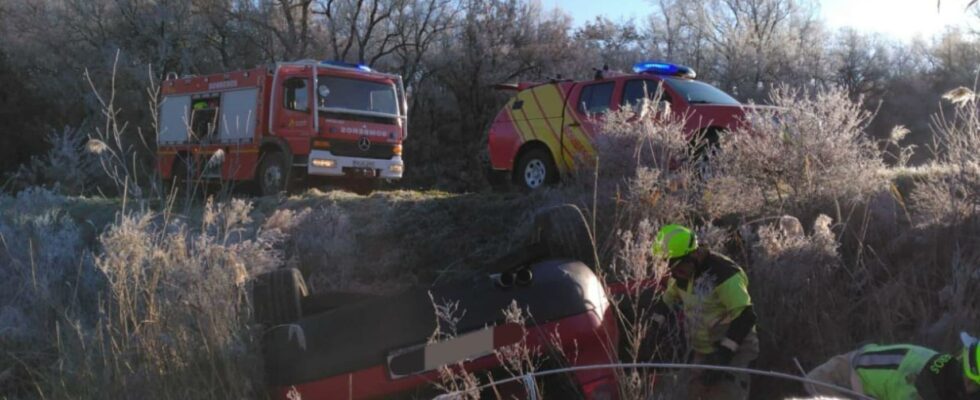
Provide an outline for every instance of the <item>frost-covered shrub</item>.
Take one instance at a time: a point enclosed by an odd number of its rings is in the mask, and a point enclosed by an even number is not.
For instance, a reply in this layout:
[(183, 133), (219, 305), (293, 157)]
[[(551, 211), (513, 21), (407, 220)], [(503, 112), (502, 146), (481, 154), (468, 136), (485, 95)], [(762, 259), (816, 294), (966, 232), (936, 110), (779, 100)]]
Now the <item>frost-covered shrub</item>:
[(980, 155), (977, 150), (980, 145), (980, 100), (973, 91), (965, 88), (959, 88), (948, 93), (944, 97), (956, 105), (952, 115), (939, 114), (934, 118), (933, 129), (937, 144), (934, 150), (938, 161), (947, 168), (948, 172), (943, 174), (935, 174), (929, 179), (917, 185), (912, 197), (913, 201), (925, 220), (932, 222), (955, 222), (976, 218), (980, 209)]
[(821, 214), (815, 222), (811, 233), (806, 233), (797, 219), (790, 216), (781, 217), (776, 223), (760, 227), (756, 233), (751, 258), (746, 267), (750, 284), (749, 288), (755, 310), (760, 319), (758, 323), (761, 346), (774, 351), (763, 353), (759, 362), (763, 365), (776, 366), (787, 371), (796, 368), (791, 358), (796, 357), (805, 365), (812, 366), (851, 345), (850, 335), (854, 332), (848, 318), (840, 313), (849, 307), (854, 296), (854, 283), (844, 266), (836, 236), (830, 229), (831, 219)]
[(94, 299), (98, 284), (89, 249), (82, 235), (82, 228), (66, 211), (66, 198), (46, 189), (32, 188), (20, 192), (14, 197), (0, 196), (0, 307), (6, 320), (20, 322), (15, 325), (5, 325), (6, 329), (0, 330), (0, 343), (9, 340), (35, 340), (37, 334), (52, 329), (51, 313), (72, 303), (90, 304)]
[[(679, 169), (679, 163), (687, 157), (689, 142), (684, 131), (684, 116), (671, 111), (669, 107), (656, 107), (654, 101), (645, 101), (634, 107), (625, 107), (617, 111), (608, 113), (599, 123), (599, 133), (595, 135), (594, 144), (597, 154), (598, 173), (601, 183), (613, 185), (620, 184), (625, 180), (635, 176), (639, 169), (654, 169), (678, 173), (687, 172)], [(586, 163), (584, 167), (593, 167)]]
[(47, 135), (45, 139), (50, 147), (48, 151), (42, 154), (31, 158), (30, 162), (21, 166), (10, 178), (11, 190), (16, 191), (36, 186), (51, 188), (65, 194), (82, 194), (89, 193), (95, 190), (100, 178), (104, 176), (99, 165), (98, 155), (86, 150), (86, 144), (89, 139), (80, 129), (66, 127), (60, 131), (53, 131)]
[(790, 213), (794, 214), (835, 203), (849, 203), (864, 199), (887, 188), (887, 181), (881, 174), (884, 164), (876, 143), (865, 132), (871, 116), (858, 101), (851, 101), (842, 88), (818, 89), (814, 93), (783, 88), (772, 92), (771, 101), (777, 108), (752, 109), (746, 116), (748, 123), (744, 129), (722, 136), (720, 152), (714, 157), (712, 171), (705, 194), (706, 210), (713, 216), (737, 213), (750, 215)]
[(139, 211), (122, 212), (93, 242), (66, 210), (72, 201), (42, 189), (28, 189), (13, 197), (0, 197), (0, 323), (0, 345), (16, 356), (16, 362), (0, 358), (0, 371), (19, 377), (0, 386), (3, 395), (31, 394), (51, 398), (247, 398), (261, 394), (261, 378), (255, 333), (249, 325), (248, 278), (281, 265), (277, 233), (255, 229), (251, 219), (251, 204), (242, 200), (205, 205), (198, 225), (170, 212)]
[(669, 107), (657, 107), (655, 101), (646, 101), (638, 105), (607, 114), (602, 121), (594, 143), (597, 155), (594, 167), (582, 170), (566, 192), (575, 192), (576, 200), (587, 213), (597, 213), (596, 219), (605, 222), (596, 226), (596, 243), (602, 259), (611, 260), (617, 252), (622, 232), (637, 232), (641, 220), (656, 223), (673, 223), (686, 221), (697, 208), (700, 195), (700, 185), (694, 164), (688, 162), (690, 144), (683, 127), (684, 116), (672, 113)]

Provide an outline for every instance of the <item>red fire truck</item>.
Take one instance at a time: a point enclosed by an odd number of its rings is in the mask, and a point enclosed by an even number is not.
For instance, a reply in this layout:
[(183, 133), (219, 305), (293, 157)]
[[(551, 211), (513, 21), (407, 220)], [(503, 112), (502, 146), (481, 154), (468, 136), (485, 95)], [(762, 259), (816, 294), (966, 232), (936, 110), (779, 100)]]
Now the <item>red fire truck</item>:
[(305, 60), (279, 63), (267, 67), (202, 76), (184, 77), (169, 76), (162, 84), (162, 100), (159, 111), (157, 168), (165, 182), (193, 182), (211, 180), (254, 182), (262, 195), (275, 194), (288, 189), (293, 182), (304, 182), (313, 177), (335, 177), (368, 184), (384, 179), (399, 179), (403, 176), (402, 143), (407, 134), (407, 104), (401, 76), (375, 71), (365, 66), (335, 62)]
[(587, 81), (557, 80), (544, 83), (525, 82), (514, 85), (501, 85), (497, 88), (518, 92), (499, 113), (490, 127), (488, 144), (492, 170), (492, 180), (510, 179), (523, 190), (533, 190), (559, 181), (560, 176), (574, 168), (577, 160), (593, 158), (596, 152), (593, 143), (606, 113), (635, 105), (644, 99), (653, 100), (661, 87), (659, 101), (669, 103), (673, 115), (684, 116), (686, 133), (690, 139), (697, 138), (703, 139), (702, 143), (717, 143), (719, 132), (735, 130), (742, 121), (747, 106), (711, 85), (695, 80), (696, 74), (691, 68), (663, 62), (642, 62), (635, 65), (633, 74), (620, 74), (597, 72), (595, 79)]

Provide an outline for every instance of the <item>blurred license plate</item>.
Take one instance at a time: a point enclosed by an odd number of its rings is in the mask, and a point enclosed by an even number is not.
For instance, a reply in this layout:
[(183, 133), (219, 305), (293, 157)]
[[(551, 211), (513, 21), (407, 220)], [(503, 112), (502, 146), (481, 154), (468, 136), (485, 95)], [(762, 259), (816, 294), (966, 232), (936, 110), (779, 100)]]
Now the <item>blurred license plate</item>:
[(345, 170), (350, 175), (355, 176), (368, 177), (372, 177), (376, 176), (376, 170), (372, 168), (350, 168)]
[(353, 162), (353, 166), (357, 168), (368, 168), (373, 169), (374, 167), (374, 162), (372, 161), (354, 160)]

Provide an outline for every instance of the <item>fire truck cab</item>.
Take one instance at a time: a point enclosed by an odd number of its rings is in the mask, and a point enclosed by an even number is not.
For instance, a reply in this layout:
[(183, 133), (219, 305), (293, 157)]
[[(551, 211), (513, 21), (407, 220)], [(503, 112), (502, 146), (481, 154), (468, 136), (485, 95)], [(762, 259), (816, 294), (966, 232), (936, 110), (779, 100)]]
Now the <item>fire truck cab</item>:
[(586, 81), (556, 80), (544, 83), (528, 82), (497, 87), (518, 92), (497, 115), (490, 128), (488, 143), (493, 180), (511, 178), (514, 184), (524, 190), (534, 190), (559, 181), (560, 176), (575, 168), (576, 164), (593, 159), (596, 152), (593, 141), (600, 132), (603, 118), (606, 113), (635, 105), (645, 99), (669, 103), (672, 115), (685, 116), (684, 129), (688, 139), (700, 138), (716, 144), (719, 133), (726, 131), (734, 131), (743, 120), (746, 106), (722, 91), (706, 83), (695, 80), (696, 74), (691, 68), (663, 62), (642, 62), (635, 65), (631, 74), (597, 72), (595, 79)]
[(162, 83), (159, 116), (157, 169), (165, 182), (191, 183), (203, 180), (255, 182), (262, 195), (271, 195), (288, 189), (291, 183), (308, 181), (312, 176), (343, 177), (367, 181), (401, 178), (403, 174), (402, 143), (407, 134), (407, 104), (401, 76), (377, 72), (365, 66), (334, 62), (306, 60), (280, 63), (267, 67), (202, 76), (182, 77), (170, 76)]

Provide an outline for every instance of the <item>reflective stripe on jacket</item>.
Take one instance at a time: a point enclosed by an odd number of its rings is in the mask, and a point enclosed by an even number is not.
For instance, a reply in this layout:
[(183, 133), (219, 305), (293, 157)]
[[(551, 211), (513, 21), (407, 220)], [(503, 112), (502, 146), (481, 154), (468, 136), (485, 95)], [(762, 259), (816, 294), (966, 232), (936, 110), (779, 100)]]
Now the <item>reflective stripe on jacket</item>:
[(733, 261), (723, 256), (711, 253), (705, 261), (706, 265), (704, 272), (693, 280), (679, 282), (671, 277), (662, 300), (669, 306), (680, 306), (683, 311), (686, 328), (695, 352), (701, 354), (709, 354), (715, 351), (715, 343), (723, 338), (732, 320), (739, 316), (745, 308), (751, 305), (751, 299), (748, 290), (748, 278), (744, 271)]
[[(861, 382), (865, 394), (881, 400), (908, 400), (917, 399), (934, 400), (945, 399), (947, 395), (939, 395), (951, 388), (937, 387), (934, 377), (949, 362), (954, 361), (951, 355), (942, 354), (924, 347), (912, 345), (892, 345), (884, 346), (871, 344), (860, 348), (851, 361), (851, 366)], [(934, 369), (933, 373), (929, 373), (928, 367)], [(948, 386), (942, 383), (938, 386)]]

